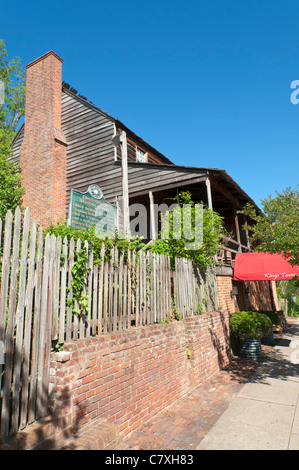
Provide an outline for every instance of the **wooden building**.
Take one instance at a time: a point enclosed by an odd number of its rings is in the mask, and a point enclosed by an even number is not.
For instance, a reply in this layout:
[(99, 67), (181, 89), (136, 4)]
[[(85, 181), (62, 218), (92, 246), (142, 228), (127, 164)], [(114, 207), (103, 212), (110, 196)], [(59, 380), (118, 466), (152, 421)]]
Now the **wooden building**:
[[(219, 251), (220, 258), (226, 261), (227, 271), (223, 273), (232, 277), (232, 269), (231, 260), (237, 252), (250, 251), (246, 230), (241, 230), (246, 220), (236, 212), (248, 202), (255, 204), (251, 199), (223, 169), (181, 166), (176, 165), (127, 127), (120, 121), (72, 91), (66, 86), (62, 86), (62, 59), (51, 51), (27, 65), (27, 88), (25, 122), (14, 140), (12, 160), (19, 161), (24, 178), (27, 197), (25, 204), (32, 208), (33, 217), (44, 226), (61, 218), (61, 212), (67, 220), (70, 200), (71, 188), (85, 193), (90, 185), (95, 184), (100, 187), (106, 200), (113, 204), (124, 195), (124, 180), (128, 192), (129, 204), (142, 203), (150, 209), (151, 204), (160, 204), (168, 198), (173, 197), (180, 191), (191, 190), (194, 201), (201, 201), (220, 214), (224, 219), (224, 225), (230, 236), (223, 240), (223, 246)], [(115, 147), (111, 139), (118, 133), (126, 136), (122, 148), (125, 153), (127, 161), (124, 171), (120, 147)], [(152, 235), (149, 230), (148, 239)], [(53, 209), (50, 214), (48, 207)]]

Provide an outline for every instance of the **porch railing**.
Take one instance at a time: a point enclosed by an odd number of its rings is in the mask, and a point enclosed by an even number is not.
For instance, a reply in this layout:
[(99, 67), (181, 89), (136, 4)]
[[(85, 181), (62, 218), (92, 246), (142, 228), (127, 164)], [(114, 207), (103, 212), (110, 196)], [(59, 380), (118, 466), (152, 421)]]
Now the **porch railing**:
[(240, 253), (249, 252), (253, 250), (249, 245), (245, 245), (234, 239), (233, 238), (222, 235), (222, 237), (224, 244), (219, 246), (219, 250), (217, 256), (217, 260), (225, 265), (229, 266), (233, 266), (236, 254)]

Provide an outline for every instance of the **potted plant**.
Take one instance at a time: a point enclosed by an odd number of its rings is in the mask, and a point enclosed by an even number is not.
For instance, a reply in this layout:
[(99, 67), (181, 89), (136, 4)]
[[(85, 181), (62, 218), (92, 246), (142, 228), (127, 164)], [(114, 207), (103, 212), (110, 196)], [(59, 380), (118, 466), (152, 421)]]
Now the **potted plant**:
[(249, 311), (234, 312), (230, 318), (230, 327), (232, 336), (239, 340), (239, 356), (252, 359), (259, 359), (262, 357), (261, 348), (261, 338), (269, 333), (272, 325), (270, 318), (266, 315), (259, 312)]
[(276, 312), (272, 311), (257, 311), (267, 316), (271, 321), (272, 324), (269, 332), (267, 335), (262, 337), (261, 339), (261, 343), (267, 345), (274, 345), (274, 341), (273, 326), (274, 325), (278, 326), (280, 323), (280, 318), (278, 314)]

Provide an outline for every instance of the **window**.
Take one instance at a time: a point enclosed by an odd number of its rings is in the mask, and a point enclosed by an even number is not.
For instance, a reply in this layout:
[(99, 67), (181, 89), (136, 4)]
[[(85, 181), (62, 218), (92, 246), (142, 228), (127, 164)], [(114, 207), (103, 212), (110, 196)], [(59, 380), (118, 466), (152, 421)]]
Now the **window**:
[(146, 162), (146, 158), (147, 154), (143, 151), (137, 147), (136, 151), (137, 161), (140, 162)]

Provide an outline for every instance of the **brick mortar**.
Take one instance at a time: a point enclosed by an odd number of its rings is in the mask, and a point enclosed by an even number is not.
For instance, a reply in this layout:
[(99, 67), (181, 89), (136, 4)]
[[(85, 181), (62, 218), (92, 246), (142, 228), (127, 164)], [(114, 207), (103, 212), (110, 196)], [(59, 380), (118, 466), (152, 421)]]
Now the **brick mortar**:
[[(90, 435), (90, 448), (107, 448), (120, 437), (127, 436), (225, 366), (229, 360), (229, 315), (225, 311), (212, 313), (188, 318), (181, 322), (174, 321), (168, 324), (158, 324), (139, 327), (107, 335), (88, 338), (65, 344), (63, 352), (52, 354), (50, 368), (50, 384), (49, 417), (26, 428), (12, 441), (4, 443), (0, 449), (15, 447), (22, 448), (37, 448), (41, 441), (52, 443), (53, 447), (63, 446), (63, 438), (72, 441), (74, 429), (80, 431), (81, 442), (78, 438), (73, 440), (77, 448), (89, 446), (85, 437)], [(191, 359), (186, 356), (186, 345), (191, 352)], [(100, 424), (95, 428), (91, 426), (96, 422)]]

